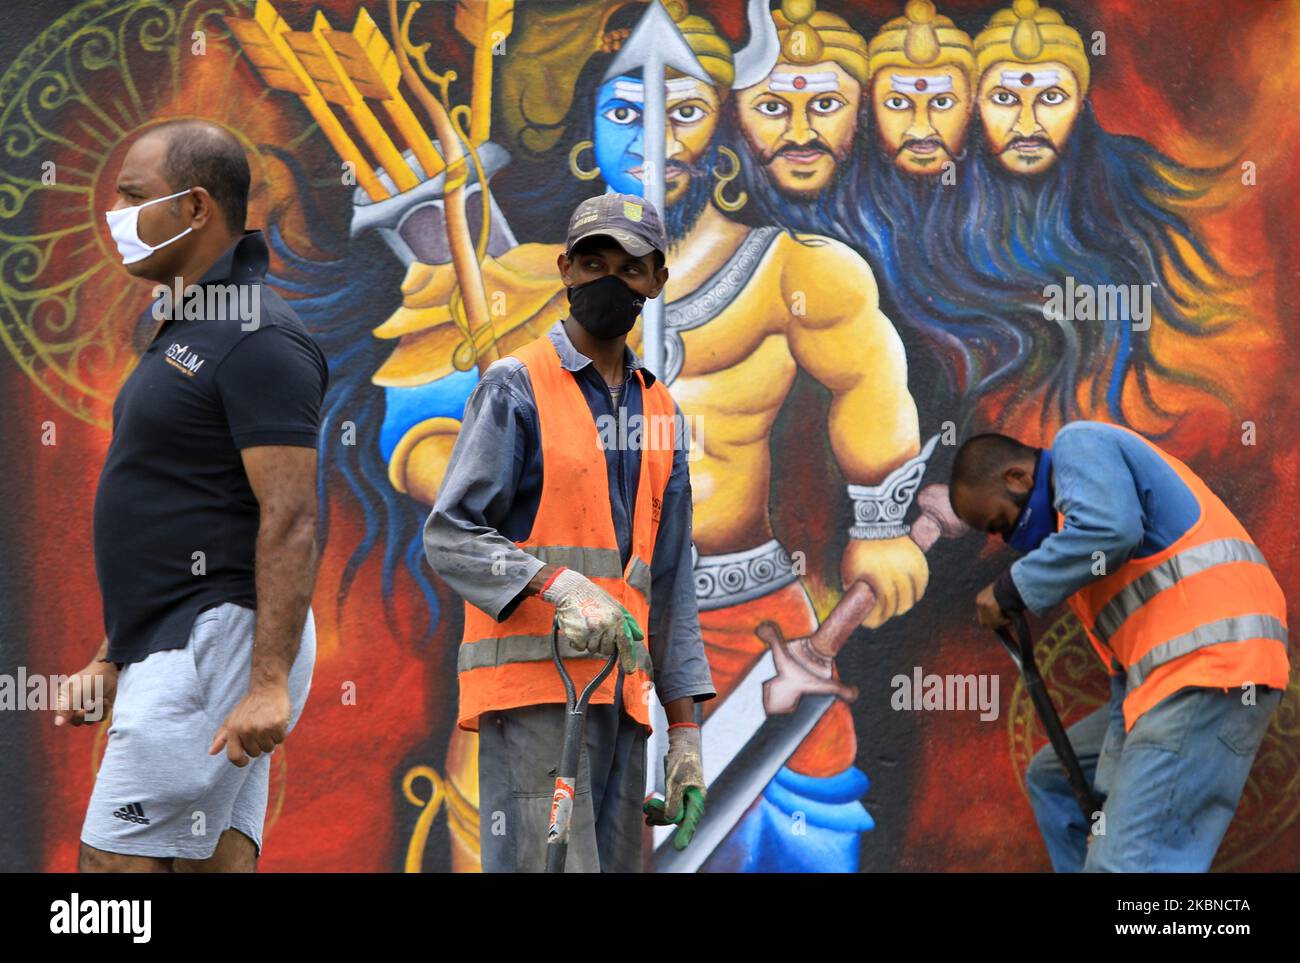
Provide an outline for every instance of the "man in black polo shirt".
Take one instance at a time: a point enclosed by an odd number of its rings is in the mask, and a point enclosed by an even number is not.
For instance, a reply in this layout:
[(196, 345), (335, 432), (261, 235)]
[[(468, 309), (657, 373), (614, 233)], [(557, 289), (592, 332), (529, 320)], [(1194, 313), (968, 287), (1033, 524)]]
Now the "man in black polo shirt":
[[(139, 323), (156, 332), (115, 400), (112, 438), (94, 506), (94, 548), (108, 634), (98, 654), (78, 676), (81, 691), (90, 692), (98, 675), (114, 718), (82, 831), (82, 871), (254, 870), (267, 803), (271, 751), (286, 739), (305, 703), (315, 657), (315, 631), (310, 605), (316, 570), (316, 448), (321, 406), (328, 376), (325, 358), (288, 305), (263, 282), (269, 254), (261, 231), (244, 231), (250, 173), (242, 148), (225, 129), (201, 121), (179, 121), (154, 128), (132, 145), (123, 162), (108, 226), (130, 275), (157, 282), (155, 304)], [(64, 689), (55, 725), (85, 722), (87, 705)]]

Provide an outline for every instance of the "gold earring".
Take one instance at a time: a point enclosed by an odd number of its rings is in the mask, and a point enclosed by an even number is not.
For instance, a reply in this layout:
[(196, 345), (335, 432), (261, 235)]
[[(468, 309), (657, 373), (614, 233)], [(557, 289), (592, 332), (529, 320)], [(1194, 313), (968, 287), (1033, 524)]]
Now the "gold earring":
[(568, 157), (569, 169), (574, 176), (581, 180), (592, 180), (599, 176), (600, 172), (598, 167), (589, 170), (585, 170), (579, 167), (577, 158), (582, 151), (588, 148), (594, 149), (594, 142), (590, 139), (585, 139), (576, 143), (571, 150)]
[(726, 146), (718, 145), (718, 152), (728, 158), (730, 165), (730, 172), (724, 175), (719, 172), (716, 163), (713, 168), (713, 174), (717, 180), (713, 192), (713, 200), (720, 209), (727, 212), (734, 212), (740, 210), (747, 202), (749, 195), (742, 189), (734, 201), (727, 201), (723, 195), (724, 187), (739, 175), (741, 168), (741, 164), (739, 158), (735, 152)]

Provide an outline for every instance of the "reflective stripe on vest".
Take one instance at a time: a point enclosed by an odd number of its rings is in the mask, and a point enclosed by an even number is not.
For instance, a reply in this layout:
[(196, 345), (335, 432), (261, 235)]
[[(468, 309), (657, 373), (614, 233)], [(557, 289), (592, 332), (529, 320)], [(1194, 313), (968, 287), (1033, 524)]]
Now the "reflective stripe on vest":
[(1069, 598), (1070, 607), (1082, 621), (1098, 653), (1125, 679), (1124, 722), (1129, 732), (1142, 714), (1184, 687), (1228, 688), (1248, 683), (1285, 688), (1289, 674), (1285, 598), (1260, 549), (1220, 498), (1188, 466), (1130, 430), (1111, 426), (1141, 442), (1169, 466), (1200, 504), (1198, 515), (1192, 526), (1163, 550), (1146, 558), (1129, 558), (1118, 569), (1080, 588)]
[[(539, 436), (544, 455), (542, 489), (530, 534), (513, 544), (541, 562), (579, 572), (622, 604), (647, 633), (650, 619), (651, 567), (664, 492), (671, 476), (676, 445), (642, 447), (636, 502), (632, 515), (632, 542), (626, 567), (615, 530), (600, 431), (574, 374), (563, 369), (553, 344), (545, 334), (513, 352), (527, 370), (536, 401)], [(458, 726), (473, 732), (482, 713), (565, 701), (565, 691), (553, 662), (552, 637), (553, 606), (534, 595), (527, 595), (501, 622), (467, 602), (458, 658)], [(592, 706), (620, 701), (625, 711), (648, 730), (651, 726), (648, 694), (652, 689), (650, 640), (640, 642), (642, 657), (635, 672), (610, 676), (593, 692)], [(578, 689), (594, 679), (604, 659), (574, 649), (564, 639), (558, 652)], [(675, 405), (662, 383), (647, 385), (644, 373), (635, 371), (646, 417), (671, 420)]]
[[(522, 550), (545, 563), (567, 567), (579, 572), (590, 578), (624, 578), (619, 552), (613, 549), (572, 546), (534, 546), (522, 545)], [(650, 566), (639, 557), (633, 555), (626, 576), (628, 583), (648, 601), (650, 597)]]
[(1120, 629), (1124, 622), (1142, 606), (1160, 592), (1172, 587), (1180, 580), (1224, 564), (1246, 562), (1267, 566), (1264, 556), (1254, 544), (1240, 539), (1221, 539), (1200, 544), (1175, 555), (1133, 581), (1118, 593), (1097, 615), (1093, 629), (1098, 638), (1106, 644)]
[(651, 567), (638, 556), (632, 556), (627, 575), (627, 581), (630, 586), (635, 589), (649, 602), (651, 595)]
[[(457, 671), (462, 672), (474, 669), (521, 662), (553, 661), (551, 635), (518, 635), (491, 637), (476, 641), (462, 643), (458, 652)], [(559, 649), (562, 659), (590, 659), (597, 658), (604, 661), (607, 657), (573, 649), (562, 637)], [(645, 646), (642, 642), (638, 648), (638, 669), (645, 672), (649, 678), (653, 678), (653, 668)]]
[(1129, 692), (1141, 685), (1152, 672), (1161, 665), (1206, 646), (1260, 639), (1271, 639), (1286, 645), (1288, 638), (1287, 628), (1275, 617), (1267, 615), (1246, 615), (1226, 618), (1199, 626), (1189, 632), (1155, 646), (1127, 670), (1127, 684)]

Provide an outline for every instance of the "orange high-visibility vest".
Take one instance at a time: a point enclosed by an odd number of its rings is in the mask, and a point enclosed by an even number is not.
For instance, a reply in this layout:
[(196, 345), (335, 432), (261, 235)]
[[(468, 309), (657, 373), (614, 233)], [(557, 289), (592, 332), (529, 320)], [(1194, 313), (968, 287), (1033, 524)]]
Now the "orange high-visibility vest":
[(1123, 708), (1127, 732), (1141, 715), (1164, 698), (1185, 687), (1229, 688), (1251, 683), (1285, 689), (1289, 678), (1285, 597), (1262, 554), (1238, 520), (1198, 476), (1183, 463), (1131, 431), (1153, 450), (1177, 473), (1200, 503), (1199, 518), (1186, 533), (1159, 553), (1125, 562), (1120, 568), (1077, 591), (1066, 602), (1084, 626), (1097, 653), (1113, 674), (1126, 673), (1127, 688)]
[[(542, 336), (512, 353), (526, 366), (536, 400), (543, 465), (542, 492), (532, 530), (517, 546), (545, 563), (561, 565), (580, 572), (624, 605), (645, 632), (644, 657), (636, 672), (624, 678), (623, 705), (632, 717), (650, 729), (649, 704), (652, 670), (649, 658), (649, 611), (652, 561), (664, 492), (671, 474), (676, 436), (673, 399), (659, 380), (647, 388), (641, 370), (635, 372), (642, 386), (644, 416), (639, 479), (633, 517), (632, 552), (626, 569), (622, 564), (612, 517), (604, 451), (593, 415), (573, 374), (565, 370), (548, 336)], [(562, 680), (552, 658), (551, 636), (554, 606), (531, 594), (502, 623), (465, 602), (464, 632), (458, 655), (459, 703), (458, 726), (476, 732), (481, 712), (566, 701)], [(560, 651), (578, 692), (598, 674), (606, 658), (571, 649), (561, 634)], [(612, 704), (617, 671), (593, 693), (591, 704)]]

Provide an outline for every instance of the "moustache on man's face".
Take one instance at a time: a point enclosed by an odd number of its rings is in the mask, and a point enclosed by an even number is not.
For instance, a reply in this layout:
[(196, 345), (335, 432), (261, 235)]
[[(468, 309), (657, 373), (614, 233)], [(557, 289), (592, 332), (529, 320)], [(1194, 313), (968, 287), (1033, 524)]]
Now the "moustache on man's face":
[(1022, 147), (1045, 147), (1054, 152), (1057, 150), (1056, 146), (1049, 138), (1039, 135), (1028, 136), (1014, 135), (998, 152), (999, 154)]
[(770, 153), (763, 161), (764, 166), (769, 166), (779, 157), (788, 153), (796, 153), (810, 151), (815, 151), (834, 156), (830, 148), (818, 139), (803, 145), (784, 144)]
[(924, 138), (906, 139), (900, 146), (895, 156), (901, 155), (906, 150), (914, 150), (924, 153), (932, 153), (940, 150), (947, 151), (947, 146), (942, 139), (936, 136), (931, 136)]

